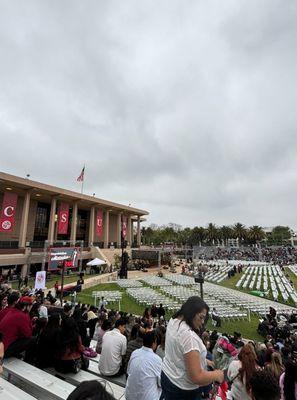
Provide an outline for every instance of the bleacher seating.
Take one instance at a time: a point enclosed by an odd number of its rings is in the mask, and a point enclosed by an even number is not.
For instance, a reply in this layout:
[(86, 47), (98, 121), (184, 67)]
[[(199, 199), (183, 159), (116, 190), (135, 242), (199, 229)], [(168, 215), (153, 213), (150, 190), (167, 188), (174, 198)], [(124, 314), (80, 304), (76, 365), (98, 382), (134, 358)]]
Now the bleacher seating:
[(13, 384), (2, 378), (0, 378), (0, 400), (35, 400), (35, 397), (33, 397), (24, 391), (13, 385)]
[(75, 388), (74, 386), (31, 365), (21, 360), (15, 358), (5, 359), (4, 366), (4, 375), (7, 379), (10, 382), (22, 389), (26, 392), (39, 399), (46, 400), (66, 400), (69, 395)]

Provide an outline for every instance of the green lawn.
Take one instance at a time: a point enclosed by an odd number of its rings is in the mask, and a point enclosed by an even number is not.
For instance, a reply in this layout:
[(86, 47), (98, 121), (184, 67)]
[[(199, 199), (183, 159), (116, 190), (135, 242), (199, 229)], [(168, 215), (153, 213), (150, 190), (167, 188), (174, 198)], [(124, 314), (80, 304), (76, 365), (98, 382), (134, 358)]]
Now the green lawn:
[[(54, 287), (55, 282), (58, 281), (59, 285), (61, 282), (61, 275), (52, 275), (50, 279), (47, 279), (46, 283), (46, 287), (50, 289), (50, 288)], [(70, 276), (66, 275), (64, 278), (64, 284), (66, 284), (74, 282), (76, 283), (78, 276), (77, 274), (71, 274)], [(33, 286), (34, 288), (35, 282), (35, 278), (30, 278), (28, 282), (28, 286)], [(11, 283), (13, 289), (18, 289), (18, 282), (16, 281)]]
[[(130, 313), (137, 315), (143, 315), (144, 307), (139, 305), (132, 299), (126, 294), (125, 289), (119, 288), (117, 284), (113, 283), (104, 283), (85, 290), (77, 296), (77, 299), (84, 303), (90, 304), (94, 304), (94, 299), (91, 295), (93, 291), (97, 291), (118, 290), (122, 292), (121, 310)], [(222, 326), (219, 330), (224, 333), (232, 334), (236, 331), (241, 333), (243, 337), (254, 340), (259, 341), (264, 340), (257, 332), (258, 320), (258, 316), (251, 316), (251, 322), (246, 321), (248, 320), (230, 321), (222, 322)], [(108, 308), (118, 309), (118, 303), (109, 303)], [(210, 321), (207, 326), (208, 329), (213, 330)], [(171, 315), (166, 313), (166, 318), (169, 319)]]

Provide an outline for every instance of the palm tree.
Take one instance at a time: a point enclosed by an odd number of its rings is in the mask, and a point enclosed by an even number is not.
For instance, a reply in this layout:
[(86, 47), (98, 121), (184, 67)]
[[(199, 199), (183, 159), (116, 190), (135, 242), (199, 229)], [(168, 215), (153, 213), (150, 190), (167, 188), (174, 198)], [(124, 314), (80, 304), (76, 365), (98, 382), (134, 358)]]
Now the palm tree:
[(229, 238), (230, 240), (233, 236), (233, 231), (231, 227), (229, 226), (223, 225), (220, 229), (219, 227), (219, 231), (221, 239), (223, 240), (225, 245), (226, 245)]
[(247, 236), (248, 236), (248, 239), (250, 239), (252, 243), (256, 244), (256, 243), (265, 239), (266, 235), (262, 227), (256, 225), (249, 228)]
[(247, 233), (247, 231), (244, 225), (238, 222), (233, 227), (233, 232), (234, 238), (239, 239), (240, 241), (244, 241), (242, 240), (246, 239)]
[(206, 236), (208, 241), (212, 244), (214, 244), (215, 240), (219, 239), (218, 238), (218, 230), (215, 224), (211, 223), (209, 223), (206, 229)]
[(202, 227), (197, 227), (197, 226), (192, 229), (189, 239), (189, 244), (194, 245), (200, 245), (203, 241), (205, 237), (205, 229)]

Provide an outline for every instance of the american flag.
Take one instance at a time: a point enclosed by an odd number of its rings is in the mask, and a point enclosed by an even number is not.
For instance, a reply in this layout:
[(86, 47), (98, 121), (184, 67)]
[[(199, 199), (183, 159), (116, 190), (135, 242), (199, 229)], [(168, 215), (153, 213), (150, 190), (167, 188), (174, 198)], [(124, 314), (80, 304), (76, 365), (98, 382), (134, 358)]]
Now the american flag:
[(84, 166), (80, 174), (77, 179), (78, 182), (83, 182), (84, 180), (84, 178), (85, 166)]

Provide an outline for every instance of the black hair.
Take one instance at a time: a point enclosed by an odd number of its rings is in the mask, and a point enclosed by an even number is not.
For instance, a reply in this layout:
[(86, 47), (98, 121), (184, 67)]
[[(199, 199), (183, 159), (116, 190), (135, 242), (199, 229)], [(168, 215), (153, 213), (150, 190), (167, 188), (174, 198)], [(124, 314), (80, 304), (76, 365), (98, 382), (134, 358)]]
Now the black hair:
[(284, 396), (285, 400), (295, 400), (295, 386), (297, 382), (297, 359), (293, 358), (289, 358), (285, 365), (284, 387)]
[(11, 306), (19, 300), (19, 296), (20, 297), (18, 292), (15, 291), (11, 293), (8, 296), (8, 306)]
[(119, 326), (126, 325), (126, 319), (121, 318), (119, 319), (115, 322), (115, 328), (118, 328)]
[[(182, 317), (182, 320), (186, 322), (191, 328), (193, 330), (197, 333), (197, 331), (193, 324), (193, 320), (197, 313), (199, 313), (206, 309), (207, 313), (207, 317), (208, 316), (209, 308), (207, 304), (198, 296), (192, 296), (188, 298), (188, 299), (182, 306), (180, 310), (179, 310), (174, 314), (172, 318)], [(205, 323), (206, 324), (208, 317), (207, 318), (206, 316)]]
[(148, 331), (150, 332), (146, 332), (143, 336), (143, 346), (150, 348), (152, 347), (153, 343), (157, 342), (157, 336), (155, 331)]
[(91, 380), (93, 381), (85, 381), (80, 384), (79, 385), (68, 397), (67, 400), (115, 400), (115, 398), (110, 394), (109, 394), (101, 383), (95, 380)]
[(110, 329), (112, 325), (110, 320), (108, 319), (104, 319), (106, 320), (103, 320), (101, 327), (102, 330), (106, 331)]
[(279, 383), (274, 375), (271, 371), (266, 369), (262, 370), (256, 370), (251, 378), (250, 383), (252, 393), (255, 400), (279, 400), (280, 396), (280, 390)]

